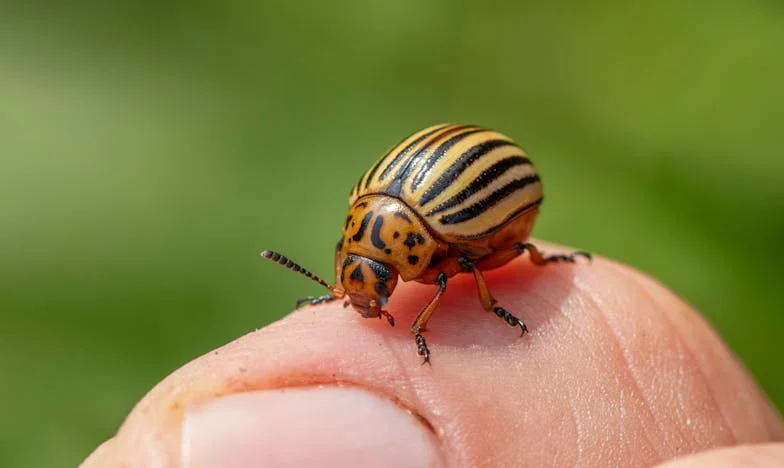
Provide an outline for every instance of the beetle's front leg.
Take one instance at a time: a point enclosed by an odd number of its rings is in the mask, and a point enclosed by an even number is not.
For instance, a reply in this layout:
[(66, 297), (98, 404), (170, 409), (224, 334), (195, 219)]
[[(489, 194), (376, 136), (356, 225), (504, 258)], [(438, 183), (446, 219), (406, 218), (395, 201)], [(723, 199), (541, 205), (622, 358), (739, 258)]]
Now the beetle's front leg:
[(299, 298), (296, 302), (296, 307), (297, 309), (305, 305), (314, 305), (327, 302), (345, 297), (345, 294), (342, 289), (341, 279), (342, 271), (342, 265), (341, 254), (343, 243), (342, 239), (337, 242), (334, 253), (335, 280), (335, 284), (334, 288), (330, 294), (319, 296), (307, 296)]
[(329, 293), (329, 295), (315, 296), (307, 296), (299, 298), (296, 302), (295, 308), (299, 309), (300, 308), (306, 305), (316, 305), (322, 303), (329, 302), (337, 298)]
[(439, 287), (437, 293), (418, 315), (410, 329), (415, 336), (415, 342), (417, 346), (417, 353), (424, 358), (422, 364), (429, 363), (430, 352), (425, 340), (421, 333), (425, 329), (426, 325), (439, 303), (442, 296), (446, 290), (447, 282), (447, 278), (446, 274), (442, 272), (437, 277), (435, 282)]

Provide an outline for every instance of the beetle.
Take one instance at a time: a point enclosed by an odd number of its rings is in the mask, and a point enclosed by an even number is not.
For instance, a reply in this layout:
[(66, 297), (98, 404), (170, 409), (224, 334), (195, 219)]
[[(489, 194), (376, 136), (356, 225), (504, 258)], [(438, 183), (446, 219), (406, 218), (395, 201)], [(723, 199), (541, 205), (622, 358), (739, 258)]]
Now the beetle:
[(490, 292), (482, 272), (500, 267), (527, 251), (533, 264), (542, 265), (560, 262), (574, 263), (578, 256), (591, 260), (591, 254), (583, 251), (547, 256), (531, 243), (527, 242), (543, 199), (540, 177), (524, 150), (500, 132), (473, 125), (443, 124), (429, 127), (409, 135), (379, 158), (362, 176), (350, 192), (349, 212), (343, 225), (342, 236), (335, 249), (335, 285), (329, 284), (280, 253), (264, 250), (261, 255), (319, 283), (329, 291), (328, 295), (299, 298), (297, 306), (343, 299), (365, 318), (386, 318), (393, 327), (395, 318), (384, 308), (399, 279), (437, 285), (438, 289), (433, 297), (418, 314), (410, 329), (423, 364), (430, 362), (430, 351), (422, 333), (446, 290), (449, 278), (461, 273), (473, 273), (482, 309), (495, 314), (510, 326), (520, 328), (522, 337), (528, 330), (524, 322), (499, 305)]

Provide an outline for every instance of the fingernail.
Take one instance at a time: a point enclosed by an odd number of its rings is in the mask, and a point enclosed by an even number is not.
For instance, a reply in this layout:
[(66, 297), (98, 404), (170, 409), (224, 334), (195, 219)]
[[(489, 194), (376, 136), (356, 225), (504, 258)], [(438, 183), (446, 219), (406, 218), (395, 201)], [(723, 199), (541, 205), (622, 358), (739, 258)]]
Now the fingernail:
[(218, 467), (295, 466), (318, 466), (431, 467), (445, 465), (433, 434), (411, 414), (388, 400), (357, 388), (313, 387), (240, 393), (207, 401), (186, 410), (182, 434), (181, 449), (182, 466), (186, 468)]

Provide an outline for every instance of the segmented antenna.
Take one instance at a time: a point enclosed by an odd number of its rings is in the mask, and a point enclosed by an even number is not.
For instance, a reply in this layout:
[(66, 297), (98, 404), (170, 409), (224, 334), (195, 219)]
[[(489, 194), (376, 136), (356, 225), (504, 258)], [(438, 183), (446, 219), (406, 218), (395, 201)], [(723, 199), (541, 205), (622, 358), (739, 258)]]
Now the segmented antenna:
[(310, 272), (301, 266), (285, 256), (279, 253), (265, 249), (260, 255), (266, 259), (275, 262), (316, 282), (332, 292), (334, 288), (318, 276)]

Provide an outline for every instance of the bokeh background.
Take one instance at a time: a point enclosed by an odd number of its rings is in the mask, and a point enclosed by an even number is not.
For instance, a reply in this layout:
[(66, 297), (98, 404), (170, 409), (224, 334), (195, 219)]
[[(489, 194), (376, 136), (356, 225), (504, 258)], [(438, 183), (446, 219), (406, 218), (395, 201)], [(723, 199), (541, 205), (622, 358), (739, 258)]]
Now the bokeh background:
[(283, 251), (327, 278), (350, 186), (380, 153), (414, 129), (442, 121), (476, 123), (496, 128), (516, 139), (532, 156), (545, 181), (546, 199), (535, 236), (584, 248), (649, 271), (703, 311), (781, 409), (784, 405), (781, 286), (784, 232), (782, 128), (784, 121), (784, 8), (775, 1), (552, 2), (508, 1), (465, 2), (352, 0), (340, 2), (240, 1), (213, 2), (76, 0), (68, 3), (4, 1), (0, 13), (0, 450), (3, 466), (73, 466), (115, 431), (135, 402), (155, 383), (181, 364), (287, 313), (296, 297), (320, 292), (317, 285), (263, 261), (257, 254), (266, 247)]

